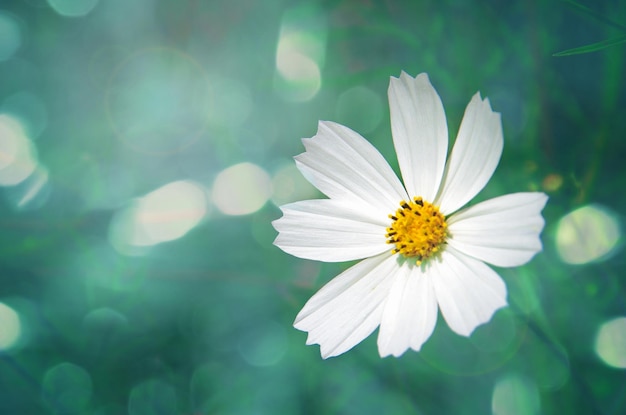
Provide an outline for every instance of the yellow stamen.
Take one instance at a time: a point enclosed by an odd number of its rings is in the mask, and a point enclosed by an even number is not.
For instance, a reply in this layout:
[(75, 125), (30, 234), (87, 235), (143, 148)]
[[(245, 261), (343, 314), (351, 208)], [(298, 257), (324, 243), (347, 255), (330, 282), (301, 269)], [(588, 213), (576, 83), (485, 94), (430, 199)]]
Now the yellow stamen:
[(399, 253), (406, 257), (415, 257), (417, 265), (421, 264), (423, 260), (430, 258), (439, 251), (447, 236), (447, 225), (444, 216), (440, 213), (438, 208), (429, 202), (423, 201), (421, 197), (416, 197), (410, 202), (403, 201), (399, 203), (401, 207), (394, 214), (389, 216), (392, 221), (391, 226), (387, 228), (387, 243), (396, 245), (392, 253)]

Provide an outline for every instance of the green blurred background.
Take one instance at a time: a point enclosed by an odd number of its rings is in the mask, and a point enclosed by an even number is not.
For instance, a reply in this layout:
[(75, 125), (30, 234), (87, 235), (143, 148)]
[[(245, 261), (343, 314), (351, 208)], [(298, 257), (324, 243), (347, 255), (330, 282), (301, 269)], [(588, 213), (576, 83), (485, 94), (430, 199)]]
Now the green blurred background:
[[(316, 2), (277, 0), (0, 0), (0, 414), (187, 415), (214, 414), (626, 414), (626, 286), (622, 236), (626, 198), (626, 132), (625, 45), (621, 42), (591, 53), (554, 57), (556, 52), (625, 36), (626, 2), (586, 0), (589, 9), (562, 1), (404, 1), (332, 0)], [(400, 359), (378, 357), (375, 334), (343, 356), (323, 361), (316, 346), (305, 346), (306, 334), (291, 328), (295, 315), (317, 288), (351, 264), (325, 264), (290, 257), (271, 244), (276, 234), (269, 223), (280, 216), (278, 204), (321, 196), (298, 174), (291, 157), (304, 151), (300, 138), (315, 135), (318, 119), (338, 121), (365, 135), (398, 170), (391, 141), (386, 90), (390, 76), (398, 76), (403, 69), (413, 75), (426, 71), (442, 98), (453, 138), (469, 98), (479, 89), (502, 115), (506, 143), (500, 166), (479, 199), (521, 190), (543, 190), (551, 196), (545, 211), (544, 251), (525, 267), (498, 270), (508, 284), (510, 305), (467, 339), (451, 333), (440, 316), (436, 330), (421, 352), (407, 352)]]

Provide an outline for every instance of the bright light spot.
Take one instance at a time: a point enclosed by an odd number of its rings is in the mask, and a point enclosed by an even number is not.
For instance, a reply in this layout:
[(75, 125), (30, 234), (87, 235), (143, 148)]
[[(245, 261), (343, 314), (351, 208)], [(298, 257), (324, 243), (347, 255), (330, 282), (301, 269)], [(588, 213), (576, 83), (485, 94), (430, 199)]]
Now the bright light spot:
[(85, 413), (90, 403), (93, 391), (93, 383), (90, 375), (86, 370), (79, 366), (68, 362), (63, 362), (47, 370), (44, 376), (42, 384), (42, 393), (43, 399), (55, 413), (59, 413), (58, 409), (63, 407), (63, 413), (70, 414), (76, 414)]
[(21, 141), (26, 138), (18, 133), (22, 132), (16, 128), (20, 126), (13, 120), (4, 115), (0, 115), (0, 170), (12, 165), (15, 160)]
[[(185, 181), (176, 181), (168, 184), (142, 197), (135, 200), (127, 207), (117, 212), (110, 225), (109, 232), (109, 240), (119, 253), (128, 254), (144, 253), (141, 247), (145, 247), (180, 238), (201, 222), (206, 215), (208, 202), (205, 189), (199, 185)], [(140, 248), (139, 251), (133, 251), (133, 248)]]
[(22, 207), (31, 201), (41, 190), (48, 180), (49, 175), (47, 170), (42, 170), (40, 174), (37, 175), (36, 179), (17, 202), (17, 207)]
[(198, 224), (204, 217), (207, 211), (207, 199), (205, 190), (200, 186), (190, 182), (178, 181), (166, 185), (150, 193), (138, 201), (136, 218), (138, 225), (142, 227), (149, 238), (156, 243), (177, 239), (183, 236)]
[(178, 152), (195, 142), (206, 129), (212, 108), (211, 101), (210, 87), (206, 73), (202, 66), (190, 56), (175, 49), (161, 48), (154, 48), (137, 52), (130, 56), (119, 65), (111, 76), (105, 99), (107, 113), (114, 131), (121, 141), (136, 151), (151, 154), (170, 154)]
[(361, 86), (357, 86), (346, 91), (339, 96), (336, 105), (337, 122), (346, 125), (362, 134), (371, 132), (379, 125), (383, 117), (383, 103), (380, 97), (376, 93), (369, 89)]
[(595, 350), (598, 355), (607, 365), (618, 368), (626, 369), (626, 317), (620, 317), (604, 323), (597, 332), (595, 343)]
[(21, 44), (21, 35), (19, 25), (11, 15), (0, 13), (0, 62), (7, 60), (18, 50)]
[(599, 205), (589, 205), (577, 209), (563, 217), (559, 222), (556, 234), (556, 246), (562, 260), (571, 264), (584, 264), (608, 256), (618, 243), (621, 234), (618, 222), (614, 215)]
[(293, 162), (286, 164), (275, 173), (272, 179), (272, 190), (273, 188), (272, 201), (279, 206), (287, 203), (319, 197), (319, 193), (314, 186), (307, 181), (297, 168)]
[(138, 211), (137, 208), (137, 200), (132, 200), (128, 206), (117, 211), (112, 218), (109, 227), (108, 238), (110, 243), (117, 252), (121, 254), (133, 256), (144, 255), (149, 252), (149, 247), (152, 243), (151, 239), (146, 235), (144, 230), (137, 224)]
[(563, 177), (559, 174), (553, 173), (548, 175), (543, 179), (542, 184), (543, 189), (549, 192), (554, 192), (558, 190), (562, 187), (563, 183)]
[(97, 4), (99, 0), (48, 0), (49, 5), (59, 14), (63, 16), (70, 17), (81, 17), (87, 15)]
[(324, 64), (326, 43), (326, 20), (320, 11), (315, 6), (306, 5), (292, 8), (286, 12), (283, 17), (276, 55), (277, 78), (275, 80), (275, 88), (280, 95), (287, 100), (300, 102), (310, 100), (317, 94), (321, 87), (321, 68)]
[(272, 190), (271, 180), (266, 172), (256, 165), (249, 163), (240, 163), (226, 169), (219, 173), (214, 182), (213, 186), (212, 195), (213, 201), (220, 211), (228, 215), (244, 215), (252, 213), (260, 209), (267, 201), (271, 194)]
[(297, 52), (282, 53), (280, 60), (277, 60), (277, 66), (282, 76), (282, 82), (277, 81), (276, 87), (281, 93), (284, 98), (290, 101), (300, 102), (312, 99), (319, 91), (321, 87), (321, 74), (319, 68), (315, 62), (307, 56)]
[(41, 207), (47, 200), (50, 193), (49, 178), (49, 171), (43, 166), (39, 165), (36, 169), (27, 179), (16, 185), (5, 189), (5, 195), (15, 208), (19, 210), (29, 210)]
[(514, 374), (510, 374), (499, 379), (494, 389), (492, 397), (492, 409), (493, 415), (534, 415), (540, 413), (540, 397), (536, 385), (528, 379), (519, 375)]
[(11, 308), (0, 302), (0, 351), (8, 350), (18, 341), (21, 335), (21, 325), (19, 315)]
[(13, 116), (21, 122), (27, 134), (31, 139), (35, 139), (44, 131), (47, 126), (48, 120), (48, 112), (42, 100), (37, 96), (29, 92), (22, 91), (12, 95), (5, 99), (2, 108), (3, 111)]
[(284, 327), (274, 322), (270, 322), (254, 328), (245, 333), (239, 343), (238, 348), (241, 355), (250, 365), (261, 367), (270, 366), (279, 362), (286, 352), (287, 348), (287, 338)]
[(30, 176), (37, 166), (36, 159), (35, 148), (26, 136), (23, 128), (20, 122), (13, 118), (5, 114), (0, 114), (0, 185), (5, 186), (10, 186), (15, 185), (23, 181)]

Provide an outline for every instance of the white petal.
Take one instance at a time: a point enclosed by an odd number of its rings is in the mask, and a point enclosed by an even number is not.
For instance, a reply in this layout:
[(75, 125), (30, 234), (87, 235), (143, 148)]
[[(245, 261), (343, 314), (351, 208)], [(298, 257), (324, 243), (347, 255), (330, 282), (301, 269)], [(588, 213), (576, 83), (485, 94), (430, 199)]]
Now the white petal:
[(306, 178), (321, 191), (332, 199), (365, 204), (377, 209), (385, 217), (397, 209), (400, 201), (407, 199), (407, 195), (400, 181), (382, 155), (366, 140), (358, 134), (348, 128), (332, 122), (319, 122), (317, 135), (310, 139), (302, 139), (307, 152), (296, 156), (296, 164)]
[(435, 204), (439, 205), (442, 213), (448, 215), (465, 205), (469, 201), (486, 185), (496, 168), (501, 156), (503, 144), (502, 128), (500, 114), (492, 111), (488, 98), (481, 101), (480, 93), (476, 93), (471, 100), (467, 107), (448, 163), (439, 195)]
[(385, 305), (380, 326), (378, 340), (378, 346), (381, 357), (392, 355), (396, 357), (400, 356), (409, 348), (419, 351), (422, 345), (431, 335), (436, 323), (438, 309), (435, 294), (429, 276), (422, 267), (415, 266), (407, 261), (400, 268)]
[(414, 79), (403, 71), (400, 78), (391, 77), (388, 92), (393, 140), (404, 182), (410, 197), (421, 196), (426, 200), (433, 201), (437, 193), (443, 174), (448, 144), (448, 133), (444, 110), (439, 96), (431, 84), (427, 75), (423, 73), (419, 75)]
[(494, 198), (467, 208), (450, 217), (448, 221), (450, 237), (447, 241), (449, 245), (466, 254), (497, 266), (508, 267), (521, 265), (527, 262), (538, 252), (542, 249), (540, 234), (544, 225), (544, 220), (540, 213), (547, 201), (547, 196), (543, 193), (516, 193)]
[(366, 210), (360, 211), (345, 203), (329, 199), (302, 201), (282, 206), (283, 216), (272, 223), (279, 234), (273, 243), (284, 251), (297, 257), (328, 262), (337, 262), (364, 258), (376, 255), (392, 249), (386, 242), (385, 234), (389, 219), (380, 217)]
[(467, 256), (449, 246), (442, 252), (439, 260), (431, 261), (427, 264), (436, 295), (437, 301), (443, 316), (451, 329), (459, 335), (469, 336), (477, 326), (490, 320), (495, 311), (507, 305), (506, 298), (507, 293), (505, 284), (495, 271), (482, 262)]
[(306, 344), (320, 344), (322, 357), (326, 358), (336, 356), (349, 350), (372, 333), (380, 323), (384, 300), (386, 299), (398, 268), (397, 258), (388, 254), (384, 254), (361, 261), (337, 276), (318, 291), (305, 305), (296, 318), (294, 327), (300, 330), (309, 332)]

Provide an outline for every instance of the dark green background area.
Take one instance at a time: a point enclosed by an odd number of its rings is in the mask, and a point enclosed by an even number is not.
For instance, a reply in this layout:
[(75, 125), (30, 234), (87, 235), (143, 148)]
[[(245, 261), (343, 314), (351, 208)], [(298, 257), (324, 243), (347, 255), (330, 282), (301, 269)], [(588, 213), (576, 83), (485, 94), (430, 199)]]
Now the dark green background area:
[[(598, 208), (584, 218), (593, 224), (577, 235), (583, 247), (603, 246), (608, 231), (621, 231), (626, 203), (624, 163), (626, 159), (626, 46), (622, 43), (591, 53), (554, 57), (557, 52), (622, 36), (625, 31), (565, 1), (305, 1), (99, 0), (85, 16), (62, 16), (58, 4), (73, 4), (68, 0), (1, 0), (0, 13), (20, 35), (14, 51), (0, 58), (0, 112), (21, 119), (48, 180), (26, 203), (19, 203), (34, 181), (0, 187), (0, 302), (19, 314), (22, 334), (18, 342), (0, 353), (0, 414), (182, 415), (217, 414), (626, 414), (626, 372), (602, 358), (599, 348), (625, 347), (613, 353), (626, 361), (626, 328), (613, 332), (613, 344), (597, 346), (602, 325), (626, 315), (625, 265), (620, 239), (606, 255), (580, 264), (568, 263), (557, 238), (564, 217), (583, 205)], [(379, 358), (375, 333), (348, 353), (324, 362), (317, 346), (305, 346), (306, 334), (291, 328), (295, 315), (316, 290), (350, 264), (326, 264), (290, 257), (271, 244), (276, 235), (270, 222), (280, 216), (276, 196), (250, 215), (225, 215), (209, 200), (215, 178), (226, 168), (245, 161), (257, 165), (272, 177), (304, 149), (299, 139), (315, 135), (318, 120), (338, 121), (365, 135), (398, 170), (391, 138), (386, 92), (390, 76), (398, 76), (402, 69), (412, 75), (427, 71), (445, 106), (451, 138), (455, 136), (467, 102), (479, 90), (502, 115), (505, 143), (501, 164), (478, 200), (514, 191), (544, 190), (551, 197), (545, 210), (544, 250), (527, 265), (514, 269), (497, 269), (507, 283), (510, 305), (466, 339), (451, 332), (440, 315), (435, 331), (419, 353), (409, 351), (399, 358)], [(188, 180), (207, 189), (208, 215), (186, 234), (132, 255), (116, 250), (110, 236), (113, 220), (135, 200), (173, 181)], [(277, 70), (278, 44), (288, 29), (301, 34), (295, 44), (316, 64), (321, 84), (309, 98), (302, 98), (312, 81), (287, 82)], [(626, 26), (626, 2), (586, 2), (598, 14)], [(614, 222), (594, 222), (601, 211)], [(9, 330), (0, 313), (0, 332)], [(307, 197), (322, 197), (302, 187)]]

